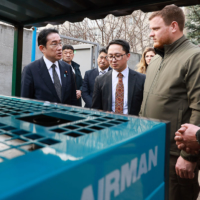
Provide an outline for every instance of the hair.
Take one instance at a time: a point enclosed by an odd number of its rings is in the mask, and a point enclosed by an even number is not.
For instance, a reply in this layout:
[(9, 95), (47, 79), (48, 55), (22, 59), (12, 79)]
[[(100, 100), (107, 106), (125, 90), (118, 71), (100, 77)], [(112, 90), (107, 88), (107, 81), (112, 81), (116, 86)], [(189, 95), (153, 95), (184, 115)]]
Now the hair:
[(66, 49), (69, 49), (73, 51), (74, 53), (74, 49), (73, 46), (69, 45), (65, 45), (62, 47), (62, 51)]
[(130, 53), (130, 46), (128, 42), (124, 40), (118, 39), (114, 40), (112, 40), (108, 45), (106, 48), (108, 52), (109, 47), (113, 44), (121, 45), (123, 49), (124, 52), (125, 50), (126, 54)]
[(99, 50), (99, 54), (103, 53), (102, 52), (106, 54), (107, 54), (107, 52), (106, 48), (102, 48)]
[(178, 24), (180, 31), (183, 31), (185, 24), (185, 16), (183, 10), (175, 5), (167, 5), (169, 6), (165, 6), (162, 10), (155, 12), (153, 12), (149, 18), (149, 20), (151, 20), (156, 17), (158, 16), (162, 17), (163, 21), (164, 21), (165, 25), (169, 26), (173, 21), (176, 21)]
[(48, 29), (43, 29), (39, 34), (37, 39), (38, 41), (38, 46), (42, 45), (46, 47), (47, 40), (47, 36), (52, 33), (56, 33), (59, 34), (59, 32), (55, 29), (50, 28)]
[(155, 53), (156, 55), (154, 48), (148, 47), (147, 47), (143, 53), (140, 61), (137, 66), (137, 71), (143, 74), (146, 74), (146, 71), (148, 66), (145, 60), (146, 53), (151, 51)]

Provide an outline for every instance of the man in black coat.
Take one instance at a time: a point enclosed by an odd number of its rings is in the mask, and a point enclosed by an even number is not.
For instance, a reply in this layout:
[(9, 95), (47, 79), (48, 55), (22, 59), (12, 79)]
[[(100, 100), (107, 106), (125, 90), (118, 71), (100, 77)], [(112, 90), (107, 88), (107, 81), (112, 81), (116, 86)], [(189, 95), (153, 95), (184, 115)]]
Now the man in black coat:
[(62, 60), (64, 61), (70, 65), (71, 65), (71, 66), (75, 81), (76, 89), (77, 104), (78, 106), (82, 106), (81, 98), (82, 84), (82, 78), (81, 73), (79, 67), (80, 69), (80, 65), (77, 63), (73, 61), (72, 61), (74, 57), (74, 50), (73, 46), (69, 45), (64, 45), (62, 48)]
[(61, 39), (59, 35), (57, 30), (53, 29), (44, 29), (39, 33), (38, 40), (38, 45), (40, 50), (43, 54), (43, 57), (35, 61), (24, 67), (22, 75), (21, 88), (21, 95), (22, 97), (34, 99), (46, 101), (66, 104), (75, 105), (77, 104), (76, 95), (75, 84), (71, 67), (67, 64), (60, 60), (62, 56), (62, 46)]
[(121, 40), (114, 40), (109, 43), (107, 48), (108, 52), (107, 58), (113, 70), (109, 72), (102, 76), (98, 76), (95, 81), (92, 103), (92, 108), (101, 110), (114, 112), (120, 114), (125, 114), (138, 115), (139, 113), (143, 97), (143, 91), (145, 79), (145, 75), (139, 73), (132, 70), (128, 68), (127, 63), (130, 57), (130, 52), (130, 47), (127, 41)]
[(93, 69), (85, 72), (85, 75), (82, 88), (82, 97), (85, 103), (85, 107), (87, 108), (91, 108), (92, 104), (92, 99), (94, 86), (95, 80), (97, 76), (102, 75), (106, 73), (112, 69), (113, 68), (109, 67), (109, 63), (107, 59), (106, 58), (107, 54), (107, 50), (105, 48), (101, 48), (103, 49), (100, 49), (98, 58), (97, 63), (98, 61), (98, 68)]

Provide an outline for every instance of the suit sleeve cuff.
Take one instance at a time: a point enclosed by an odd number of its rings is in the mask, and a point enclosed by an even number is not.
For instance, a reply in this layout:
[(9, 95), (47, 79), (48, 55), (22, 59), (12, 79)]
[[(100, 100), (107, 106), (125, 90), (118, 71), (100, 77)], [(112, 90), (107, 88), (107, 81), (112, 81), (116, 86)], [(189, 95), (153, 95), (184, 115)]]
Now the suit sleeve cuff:
[(180, 154), (182, 158), (190, 162), (197, 162), (198, 158), (198, 155), (193, 155), (189, 154), (182, 150), (181, 149), (181, 153)]

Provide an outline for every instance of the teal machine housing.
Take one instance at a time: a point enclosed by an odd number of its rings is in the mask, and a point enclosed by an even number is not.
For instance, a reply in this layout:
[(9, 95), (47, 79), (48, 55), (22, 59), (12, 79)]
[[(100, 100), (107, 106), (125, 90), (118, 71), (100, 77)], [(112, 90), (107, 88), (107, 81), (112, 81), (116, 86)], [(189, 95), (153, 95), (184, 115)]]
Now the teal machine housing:
[(56, 200), (128, 200), (132, 199), (139, 200), (168, 200), (169, 132), (169, 123), (132, 116), (119, 115), (76, 107), (49, 103), (12, 97), (0, 96), (0, 174), (1, 180), (0, 195), (0, 199), (13, 200), (41, 199)]

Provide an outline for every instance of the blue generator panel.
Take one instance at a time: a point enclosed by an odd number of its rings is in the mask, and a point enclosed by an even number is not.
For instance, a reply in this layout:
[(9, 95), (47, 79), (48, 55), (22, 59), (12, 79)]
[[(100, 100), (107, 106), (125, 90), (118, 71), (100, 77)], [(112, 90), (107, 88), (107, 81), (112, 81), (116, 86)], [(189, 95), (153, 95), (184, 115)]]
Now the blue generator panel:
[(25, 99), (13, 97), (0, 96), (0, 199), (13, 200), (168, 200), (169, 132), (169, 123), (126, 115), (120, 115), (84, 108)]

